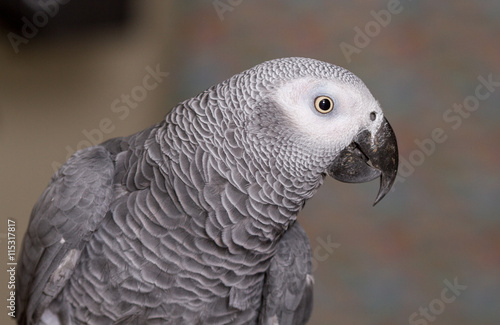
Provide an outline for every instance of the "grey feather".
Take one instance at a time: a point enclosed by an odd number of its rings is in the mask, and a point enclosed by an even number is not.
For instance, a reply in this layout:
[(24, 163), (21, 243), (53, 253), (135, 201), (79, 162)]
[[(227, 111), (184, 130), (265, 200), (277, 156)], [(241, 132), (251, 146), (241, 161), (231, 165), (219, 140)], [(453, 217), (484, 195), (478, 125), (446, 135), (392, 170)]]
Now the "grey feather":
[(310, 317), (312, 311), (313, 297), (313, 283), (311, 257), (311, 251), (309, 241), (305, 232), (297, 221), (280, 239), (276, 253), (271, 261), (270, 267), (266, 273), (266, 277), (263, 292), (263, 303), (261, 309), (260, 321), (262, 325), (285, 324), (295, 325), (298, 324), (305, 324)]
[(81, 252), (100, 222), (104, 217), (111, 201), (112, 189), (113, 165), (109, 153), (101, 147), (94, 147), (77, 152), (54, 176), (51, 182), (34, 207), (30, 221), (29, 228), (23, 242), (23, 252), (20, 261), (18, 305), (21, 323), (26, 322), (37, 322), (50, 303), (59, 293), (67, 283), (79, 258)]

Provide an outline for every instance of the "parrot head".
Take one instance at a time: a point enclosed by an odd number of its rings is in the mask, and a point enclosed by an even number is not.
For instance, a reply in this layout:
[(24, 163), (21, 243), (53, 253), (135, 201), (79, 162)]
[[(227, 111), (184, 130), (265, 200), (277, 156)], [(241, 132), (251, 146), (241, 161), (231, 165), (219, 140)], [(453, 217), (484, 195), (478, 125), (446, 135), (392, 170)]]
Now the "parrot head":
[(247, 124), (248, 133), (252, 134), (260, 157), (265, 157), (274, 164), (280, 166), (283, 172), (305, 182), (318, 175), (328, 175), (342, 182), (355, 183), (366, 182), (380, 177), (380, 188), (374, 204), (378, 203), (389, 191), (396, 177), (398, 166), (398, 152), (396, 138), (392, 128), (382, 112), (379, 104), (362, 81), (348, 70), (325, 62), (303, 58), (285, 58), (266, 62), (251, 69), (247, 82), (251, 82), (256, 74), (262, 82), (252, 88), (259, 90), (259, 97), (255, 93), (247, 94), (252, 103)]

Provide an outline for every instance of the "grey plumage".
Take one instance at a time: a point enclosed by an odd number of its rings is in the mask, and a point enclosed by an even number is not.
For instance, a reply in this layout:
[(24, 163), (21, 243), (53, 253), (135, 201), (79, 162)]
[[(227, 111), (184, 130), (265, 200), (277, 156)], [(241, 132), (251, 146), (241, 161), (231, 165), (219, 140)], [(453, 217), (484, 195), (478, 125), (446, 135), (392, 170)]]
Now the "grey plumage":
[(305, 324), (311, 315), (313, 299), (313, 285), (314, 281), (312, 276), (311, 251), (307, 235), (298, 222), (296, 222), (284, 234), (279, 242), (274, 256), (266, 273), (262, 301), (260, 320), (262, 325), (271, 325), (276, 324), (276, 320), (280, 324)]
[[(333, 162), (363, 130), (375, 139), (391, 139), (393, 133), (380, 135), (378, 131), (386, 122), (378, 105), (361, 81), (345, 69), (312, 59), (289, 58), (266, 62), (235, 76), (176, 106), (163, 122), (131, 136), (109, 140), (100, 145), (76, 152), (56, 174), (34, 207), (23, 245), (18, 275), (18, 298), (19, 323), (130, 324), (304, 324), (310, 316), (312, 305), (312, 282), (310, 249), (306, 234), (296, 221), (298, 212), (319, 187), (327, 173), (344, 181), (367, 181), (369, 176), (361, 176), (354, 170), (341, 177), (337, 170), (345, 168), (345, 160), (331, 168)], [(303, 98), (325, 93), (335, 94), (337, 111), (325, 115), (301, 107)], [(397, 149), (388, 152), (396, 157), (376, 171), (370, 165), (370, 178), (381, 176), (393, 181), (397, 167)], [(353, 156), (364, 163), (371, 156), (361, 149)], [(394, 141), (380, 147), (396, 148)], [(374, 122), (368, 118), (371, 112), (378, 116)], [(300, 114), (312, 114), (304, 119)]]

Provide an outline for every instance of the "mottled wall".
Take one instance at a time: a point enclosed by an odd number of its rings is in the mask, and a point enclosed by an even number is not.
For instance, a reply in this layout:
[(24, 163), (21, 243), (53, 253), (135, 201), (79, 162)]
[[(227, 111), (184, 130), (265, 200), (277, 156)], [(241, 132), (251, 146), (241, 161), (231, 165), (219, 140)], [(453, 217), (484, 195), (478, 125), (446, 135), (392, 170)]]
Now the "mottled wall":
[[(316, 197), (308, 203), (300, 219), (310, 238), (315, 255), (315, 307), (310, 324), (410, 324), (411, 314), (414, 324), (500, 324), (500, 174), (498, 170), (500, 130), (500, 1), (475, 1), (283, 1), (263, 2), (233, 0), (168, 2), (158, 1), (133, 2), (131, 23), (122, 31), (104, 30), (55, 38), (36, 36), (20, 46), (17, 55), (9, 42), (6, 30), (0, 30), (0, 201), (2, 220), (0, 226), (0, 259), (5, 268), (7, 218), (16, 219), (17, 250), (34, 203), (49, 181), (54, 165), (65, 160), (68, 151), (87, 144), (88, 137), (98, 140), (132, 133), (160, 120), (173, 105), (236, 73), (268, 59), (289, 56), (312, 57), (346, 67), (362, 78), (380, 102), (398, 137), (401, 158), (400, 177), (392, 192), (375, 207), (371, 207), (378, 184), (348, 185), (328, 179)], [(156, 88), (146, 92), (138, 91), (149, 68), (164, 72)], [(7, 297), (7, 276), (0, 271), (1, 298)], [(8, 324), (7, 309), (2, 306), (0, 316), (1, 324)], [(140, 99), (127, 105), (122, 95), (134, 95)], [(455, 280), (460, 286), (442, 293)]]

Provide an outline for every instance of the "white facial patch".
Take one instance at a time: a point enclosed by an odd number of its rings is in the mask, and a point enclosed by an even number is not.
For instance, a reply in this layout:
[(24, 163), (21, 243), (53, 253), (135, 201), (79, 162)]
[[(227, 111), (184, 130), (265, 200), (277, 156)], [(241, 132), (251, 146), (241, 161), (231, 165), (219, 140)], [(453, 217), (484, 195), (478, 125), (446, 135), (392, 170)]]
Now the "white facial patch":
[[(279, 88), (273, 99), (283, 111), (296, 128), (300, 135), (306, 137), (322, 146), (326, 146), (338, 150), (350, 144), (360, 130), (367, 129), (371, 132), (376, 130), (382, 121), (382, 112), (377, 102), (364, 85), (353, 85), (334, 80), (321, 79), (308, 77), (293, 80)], [(332, 111), (326, 114), (322, 113), (315, 108), (315, 99), (320, 96), (326, 96), (332, 99), (334, 106)], [(375, 121), (371, 120), (370, 113), (375, 112)]]

